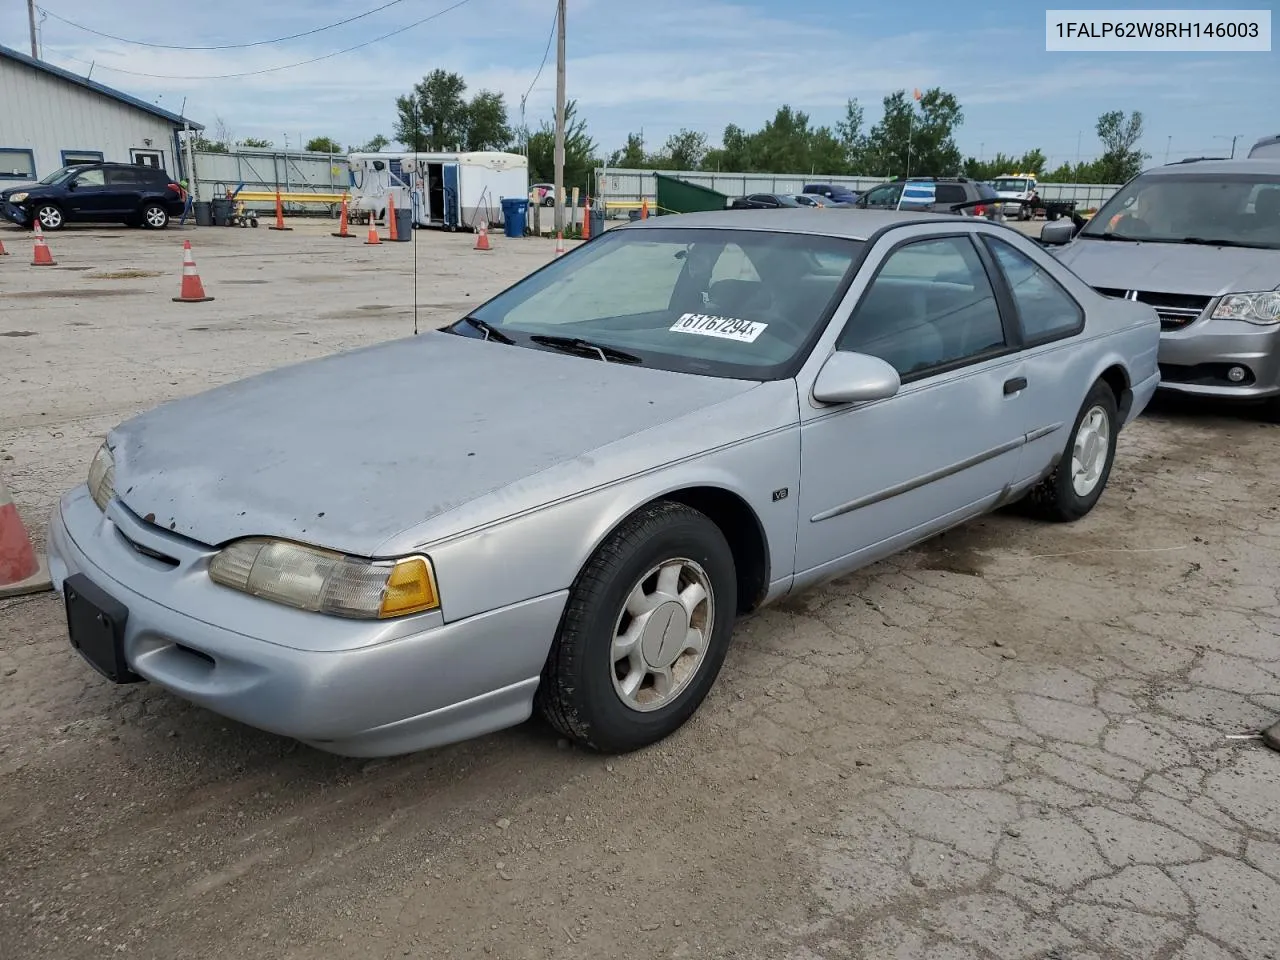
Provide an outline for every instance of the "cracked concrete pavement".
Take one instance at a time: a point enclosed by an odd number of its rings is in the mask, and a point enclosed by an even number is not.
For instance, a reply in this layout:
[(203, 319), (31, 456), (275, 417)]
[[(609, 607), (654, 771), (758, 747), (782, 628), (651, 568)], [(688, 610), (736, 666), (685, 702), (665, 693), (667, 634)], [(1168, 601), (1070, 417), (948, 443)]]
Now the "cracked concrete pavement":
[[(111, 688), (68, 649), (58, 603), (51, 595), (0, 603), (0, 944), (16, 960), (123, 955), (136, 958), (489, 957), (519, 958), (718, 957), (849, 960), (1275, 960), (1279, 959), (1280, 755), (1240, 738), (1280, 717), (1280, 507), (1275, 496), (1280, 431), (1246, 413), (1159, 405), (1123, 436), (1110, 487), (1092, 516), (1073, 526), (1045, 526), (1002, 512), (743, 621), (717, 687), (690, 726), (658, 747), (622, 758), (569, 750), (539, 723), (430, 753), (371, 763), (334, 758), (224, 720), (145, 686)], [(193, 230), (202, 279), (218, 301), (198, 307), (170, 304), (180, 265), (180, 238), (122, 231), (69, 231), (51, 240), (62, 268), (44, 273), (0, 264), (0, 330), (32, 334), (0, 341), (0, 466), (36, 539), (55, 496), (80, 480), (102, 432), (135, 410), (261, 369), (408, 332), (411, 255), (424, 267), (424, 323), (439, 323), (550, 257), (550, 244), (495, 242), (494, 254), (472, 253), (468, 239), (435, 235), (372, 253), (306, 223), (293, 233)], [(159, 276), (90, 279), (123, 268)]]

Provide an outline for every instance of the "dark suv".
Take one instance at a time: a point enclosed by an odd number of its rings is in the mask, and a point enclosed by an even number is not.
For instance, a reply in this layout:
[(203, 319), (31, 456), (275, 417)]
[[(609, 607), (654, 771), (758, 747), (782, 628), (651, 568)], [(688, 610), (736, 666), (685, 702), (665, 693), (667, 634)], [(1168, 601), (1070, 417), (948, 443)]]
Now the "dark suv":
[[(927, 210), (937, 212), (953, 212), (964, 215), (985, 217), (994, 220), (1002, 220), (999, 197), (995, 190), (986, 183), (962, 177), (914, 177), (902, 178), (875, 186), (863, 193), (855, 204), (858, 208), (879, 209)], [(965, 204), (962, 208), (952, 211), (952, 205)]]
[(31, 227), (37, 218), (43, 230), (59, 230), (66, 222), (118, 222), (155, 229), (167, 227), (170, 218), (181, 216), (187, 199), (186, 191), (165, 172), (151, 167), (119, 163), (91, 163), (64, 167), (35, 183), (12, 187), (0, 192), (0, 212), (9, 220), (23, 227)]
[(803, 194), (814, 194), (822, 196), (833, 202), (834, 205), (853, 205), (858, 199), (859, 195), (843, 185), (835, 184), (808, 184), (803, 187)]

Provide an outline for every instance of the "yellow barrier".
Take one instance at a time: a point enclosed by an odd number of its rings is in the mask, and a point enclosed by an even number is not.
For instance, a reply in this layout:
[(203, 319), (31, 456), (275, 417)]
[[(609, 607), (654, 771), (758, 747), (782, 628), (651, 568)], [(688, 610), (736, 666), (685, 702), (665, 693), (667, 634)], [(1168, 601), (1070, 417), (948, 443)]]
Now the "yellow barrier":
[[(307, 193), (283, 192), (279, 195), (283, 203), (308, 203), (339, 204), (345, 199), (350, 200), (349, 194), (343, 193)], [(242, 190), (236, 197), (237, 201), (242, 201), (248, 203), (274, 203), (277, 195), (275, 192)]]

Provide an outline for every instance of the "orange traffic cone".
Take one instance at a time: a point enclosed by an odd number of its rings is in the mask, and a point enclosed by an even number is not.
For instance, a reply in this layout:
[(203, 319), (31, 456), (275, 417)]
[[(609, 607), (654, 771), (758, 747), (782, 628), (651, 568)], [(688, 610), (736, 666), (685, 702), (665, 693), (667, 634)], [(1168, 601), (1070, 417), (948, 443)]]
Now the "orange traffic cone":
[(46, 565), (37, 555), (3, 478), (0, 476), (0, 598), (40, 592), (49, 589), (51, 585)]
[(342, 198), (340, 221), (340, 228), (338, 232), (331, 234), (335, 237), (348, 238), (355, 236), (348, 231), (348, 205), (345, 193)]
[(641, 219), (647, 219), (649, 215), (649, 210), (647, 198), (642, 199), (641, 211), (640, 215)]
[(564, 244), (563, 235), (562, 231), (557, 231), (557, 240), (555, 250), (555, 256), (558, 257), (562, 255), (566, 252)]
[(34, 231), (35, 235), (32, 266), (57, 265), (52, 256), (51, 251), (44, 238), (40, 224), (37, 219), (34, 223)]
[(479, 222), (477, 239), (474, 249), (477, 250), (488, 251), (492, 249), (488, 236), (487, 226), (487, 222), (483, 220)]
[(590, 231), (591, 207), (590, 199), (588, 196), (584, 201), (582, 230), (581, 231), (581, 236), (584, 241), (589, 240), (591, 235)]
[(372, 210), (369, 215), (367, 240), (365, 242), (366, 245), (376, 245), (381, 243), (376, 227)]
[(184, 240), (184, 257), (180, 296), (172, 298), (174, 302), (204, 302), (211, 301), (215, 298), (206, 295), (194, 261), (190, 240)]
[(2, 239), (0, 240), (0, 256), (6, 256), (10, 254), (5, 250)]
[(279, 190), (277, 188), (275, 205), (276, 213), (276, 223), (268, 228), (272, 230), (287, 231), (293, 228), (285, 226), (284, 221), (282, 198)]

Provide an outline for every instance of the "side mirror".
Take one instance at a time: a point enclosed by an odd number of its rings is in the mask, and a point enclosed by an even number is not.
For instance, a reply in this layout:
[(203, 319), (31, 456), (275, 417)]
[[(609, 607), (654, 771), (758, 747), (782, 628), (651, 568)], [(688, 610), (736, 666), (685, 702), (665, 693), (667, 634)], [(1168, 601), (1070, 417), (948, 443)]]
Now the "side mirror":
[(67, 190), (75, 190), (78, 185), (78, 181), (73, 179), (67, 183)]
[(902, 383), (896, 369), (884, 360), (865, 354), (836, 351), (828, 358), (819, 372), (812, 390), (812, 398), (819, 403), (834, 404), (856, 403), (887, 399), (897, 394)]
[(1040, 243), (1046, 245), (1063, 245), (1069, 243), (1076, 231), (1075, 226), (1070, 219), (1060, 219), (1045, 223), (1040, 234)]

